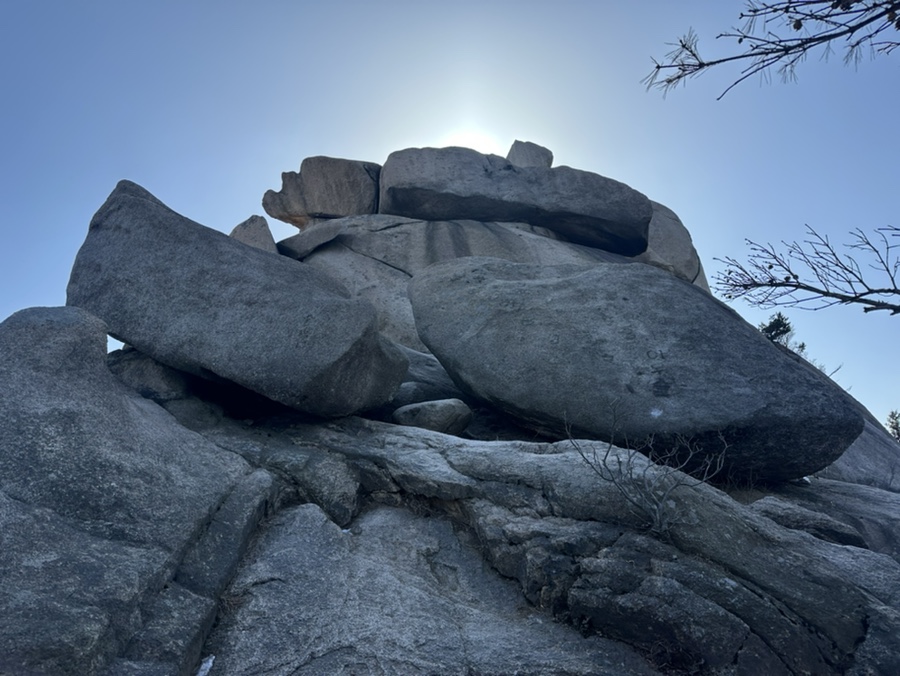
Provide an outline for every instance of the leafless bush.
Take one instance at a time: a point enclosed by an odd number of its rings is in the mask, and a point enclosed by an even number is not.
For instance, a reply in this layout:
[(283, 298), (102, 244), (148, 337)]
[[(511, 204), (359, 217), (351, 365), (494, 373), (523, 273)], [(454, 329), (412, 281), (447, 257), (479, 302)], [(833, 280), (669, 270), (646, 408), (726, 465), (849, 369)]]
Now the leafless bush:
[(684, 516), (679, 510), (673, 496), (676, 491), (697, 486), (710, 480), (722, 471), (728, 444), (720, 433), (722, 450), (714, 455), (702, 450), (690, 438), (678, 435), (664, 445), (657, 443), (653, 436), (647, 437), (640, 445), (622, 449), (610, 442), (601, 447), (593, 443), (588, 451), (569, 434), (569, 440), (584, 461), (602, 481), (612, 484), (625, 500), (631, 513), (640, 519), (650, 534), (667, 540), (671, 528), (681, 522)]

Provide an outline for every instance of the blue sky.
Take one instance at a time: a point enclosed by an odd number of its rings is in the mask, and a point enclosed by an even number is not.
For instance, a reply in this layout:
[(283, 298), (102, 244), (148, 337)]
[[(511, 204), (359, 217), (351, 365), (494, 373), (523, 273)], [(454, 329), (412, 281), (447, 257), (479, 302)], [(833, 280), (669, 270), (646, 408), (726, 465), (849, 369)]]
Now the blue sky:
[[(851, 228), (898, 225), (894, 196), (900, 140), (896, 132), (898, 56), (864, 61), (856, 68), (843, 66), (840, 52), (826, 62), (813, 58), (799, 68), (799, 84), (749, 80), (718, 102), (715, 97), (738, 75), (734, 68), (710, 72), (664, 97), (639, 83), (673, 40), (693, 26), (705, 55), (727, 52), (729, 45), (716, 43), (715, 34), (736, 24), (743, 2), (718, 0), (566, 1), (338, 2), (260, 0), (250, 3), (101, 0), (1, 0), (0, 67), (4, 92), (0, 115), (0, 203), (4, 207), (0, 253), (0, 319), (23, 307), (63, 305), (69, 271), (93, 214), (121, 177), (136, 181), (184, 216), (225, 232), (260, 209), (264, 190), (279, 187), (281, 171), (296, 170), (304, 157), (321, 154), (382, 163), (389, 153), (402, 148), (464, 144), (503, 155), (515, 138), (549, 146), (557, 162), (619, 179), (675, 210), (691, 232), (709, 274), (720, 268), (717, 257), (746, 255), (745, 237), (762, 242), (802, 239), (805, 223), (841, 242)], [(835, 378), (882, 420), (899, 405), (897, 352), (900, 318), (847, 307), (814, 312), (785, 311), (813, 358), (831, 368), (843, 365)], [(733, 306), (755, 325), (772, 314), (738, 302)], [(296, 231), (269, 219), (278, 239)]]

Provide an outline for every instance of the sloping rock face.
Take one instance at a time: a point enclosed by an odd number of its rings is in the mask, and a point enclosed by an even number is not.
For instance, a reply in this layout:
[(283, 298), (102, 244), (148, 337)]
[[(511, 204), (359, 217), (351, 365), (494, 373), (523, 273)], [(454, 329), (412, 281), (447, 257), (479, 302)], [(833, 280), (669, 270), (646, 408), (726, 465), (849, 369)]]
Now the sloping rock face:
[[(80, 308), (38, 308), (15, 313), (0, 326), (0, 507), (0, 672), (14, 674), (96, 674), (118, 656), (128, 656), (134, 639), (142, 634), (148, 641), (172, 640), (174, 668), (190, 668), (213, 621), (217, 597), (225, 584), (209, 585), (204, 595), (173, 581), (190, 547), (200, 539), (216, 513), (251, 473), (251, 467), (237, 456), (220, 449), (180, 425), (162, 409), (118, 382), (106, 368), (106, 326)], [(231, 553), (232, 567), (242, 551), (239, 546)]]
[(279, 192), (270, 190), (265, 193), (262, 204), (266, 212), (272, 217), (303, 228), (316, 219), (326, 219), (359, 214), (377, 213), (380, 165), (372, 163), (320, 156), (304, 159), (299, 173), (287, 172), (282, 174), (283, 189)]
[(863, 420), (851, 399), (805, 365), (778, 351), (757, 331), (724, 305), (668, 274), (644, 265), (536, 266), (482, 258), (465, 258), (431, 267), (411, 280), (410, 295), (420, 337), (462, 389), (532, 424), (562, 435), (571, 433), (641, 444), (652, 438), (667, 446), (684, 443), (677, 461), (693, 465), (695, 460), (724, 452), (725, 474), (733, 480), (786, 480), (811, 474), (833, 462), (863, 430)]
[(647, 197), (624, 184), (595, 174), (564, 167), (517, 167), (505, 158), (456, 147), (409, 149), (391, 153), (381, 171), (379, 212), (429, 220), (471, 219), (485, 221), (522, 222), (554, 230), (571, 241), (628, 256), (636, 255), (646, 250), (648, 226), (653, 210)]
[[(381, 507), (369, 512), (356, 503), (357, 516), (342, 533), (312, 508), (286, 515), (250, 559), (232, 587), (237, 608), (215, 632), (206, 650), (223, 656), (223, 673), (248, 673), (265, 668), (277, 653), (290, 667), (276, 673), (315, 673), (317, 666), (329, 671), (331, 649), (342, 663), (368, 669), (417, 668), (428, 673), (461, 673), (470, 668), (510, 672), (524, 648), (514, 639), (504, 645), (506, 657), (484, 663), (483, 645), (457, 620), (436, 626), (418, 616), (423, 604), (436, 604), (438, 616), (462, 603), (478, 617), (485, 611), (471, 600), (484, 594), (470, 566), (460, 566), (460, 545), (438, 517), (444, 514), (463, 527), (456, 537), (464, 550), (474, 545), (499, 573), (517, 582), (527, 599), (566, 621), (637, 646), (667, 673), (742, 674), (796, 674), (891, 673), (900, 643), (900, 565), (886, 554), (832, 543), (781, 526), (718, 491), (675, 470), (654, 466), (638, 453), (580, 439), (556, 443), (480, 442), (356, 419), (321, 426), (297, 424), (219, 424), (199, 429), (213, 441), (267, 467), (285, 467), (285, 458), (324, 454), (356, 472), (360, 493), (406, 504), (414, 495), (437, 523), (429, 524)], [(389, 608), (394, 624), (413, 619), (406, 639), (392, 638), (392, 629), (366, 620), (372, 606)], [(659, 506), (669, 513), (665, 537), (650, 537), (642, 527)], [(365, 540), (381, 527), (392, 534), (380, 536), (379, 565), (391, 561), (388, 579), (368, 556), (377, 548)], [(315, 632), (303, 618), (309, 605), (322, 610), (317, 622), (341, 626), (333, 632)], [(612, 653), (597, 664), (595, 673), (641, 673), (631, 661), (609, 668)], [(439, 661), (433, 656), (447, 646), (471, 649), (466, 666), (456, 657)], [(507, 601), (492, 601), (491, 622), (502, 636)], [(326, 569), (338, 579), (321, 587), (310, 580)], [(583, 673), (562, 660), (547, 673)], [(322, 568), (304, 558), (310, 549), (322, 552)], [(410, 648), (423, 625), (432, 639)], [(353, 641), (363, 625), (369, 641)], [(592, 654), (592, 644), (577, 648), (577, 655)], [(409, 541), (398, 543), (403, 533), (419, 532)], [(874, 488), (871, 500), (888, 506)], [(292, 617), (283, 625), (267, 617)], [(612, 471), (603, 480), (593, 468)], [(534, 640), (528, 632), (517, 634), (528, 643)], [(433, 585), (442, 579), (440, 601)], [(353, 583), (358, 575), (373, 584)]]
[(68, 304), (85, 308), (107, 322), (111, 335), (170, 366), (200, 375), (223, 378), (299, 410), (323, 416), (340, 416), (381, 405), (393, 394), (403, 377), (407, 364), (401, 353), (377, 333), (375, 312), (368, 302), (348, 298), (341, 284), (307, 266), (244, 245), (175, 213), (138, 185), (123, 180), (92, 220), (88, 235), (76, 259), (68, 287)]

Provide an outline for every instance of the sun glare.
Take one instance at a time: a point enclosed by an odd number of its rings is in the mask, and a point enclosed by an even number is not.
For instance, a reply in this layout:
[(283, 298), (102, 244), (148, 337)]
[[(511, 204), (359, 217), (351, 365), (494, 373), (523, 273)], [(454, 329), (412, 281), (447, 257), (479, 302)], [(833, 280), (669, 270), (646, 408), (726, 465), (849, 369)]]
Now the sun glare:
[(439, 147), (458, 146), (474, 149), (482, 153), (499, 155), (503, 157), (507, 155), (511, 143), (504, 144), (489, 134), (479, 130), (469, 128), (455, 130), (440, 138), (436, 145)]

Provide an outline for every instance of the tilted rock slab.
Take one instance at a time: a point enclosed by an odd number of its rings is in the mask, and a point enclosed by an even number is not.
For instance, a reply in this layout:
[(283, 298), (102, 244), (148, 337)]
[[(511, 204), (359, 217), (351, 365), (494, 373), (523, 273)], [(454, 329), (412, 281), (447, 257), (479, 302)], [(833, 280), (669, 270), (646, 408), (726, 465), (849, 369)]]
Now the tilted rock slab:
[(638, 445), (651, 443), (658, 454), (678, 443), (688, 464), (725, 452), (723, 476), (738, 480), (786, 480), (808, 475), (831, 464), (854, 440), (863, 428), (863, 418), (848, 395), (808, 364), (781, 351), (734, 312), (699, 289), (647, 264), (540, 267), (482, 258), (464, 258), (434, 266), (415, 276), (410, 284), (410, 296), (420, 337), (464, 391), (555, 435), (576, 434)]
[(379, 212), (429, 220), (452, 220), (469, 219), (483, 221), (522, 222), (554, 230), (571, 241), (628, 256), (638, 255), (646, 249), (648, 228), (652, 213), (650, 201), (645, 195), (620, 182), (595, 174), (566, 167), (518, 167), (500, 156), (482, 154), (470, 149), (452, 147), (440, 149), (431, 148), (409, 149), (394, 152), (388, 158), (381, 170)]
[(0, 672), (7, 674), (100, 674), (115, 660), (145, 659), (167, 669), (155, 673), (188, 673), (214, 618), (217, 598), (247, 543), (229, 538), (232, 531), (218, 533), (229, 553), (212, 560), (219, 567), (211, 579), (200, 570), (187, 585), (172, 582), (191, 553), (251, 475), (251, 467), (239, 456), (224, 451), (178, 424), (167, 412), (119, 382), (106, 367), (107, 332), (104, 323), (81, 308), (34, 308), (17, 312), (0, 325), (0, 625)]
[(107, 323), (111, 335), (171, 367), (199, 375), (224, 378), (288, 406), (321, 416), (339, 416), (379, 405), (391, 397), (405, 374), (407, 363), (401, 352), (377, 333), (375, 311), (367, 301), (349, 298), (343, 286), (308, 266), (245, 245), (175, 213), (138, 185), (122, 180), (92, 220), (87, 237), (75, 261), (68, 288), (68, 304), (86, 308)]
[(282, 177), (282, 190), (278, 192), (270, 190), (265, 193), (262, 202), (265, 212), (273, 217), (303, 229), (314, 219), (333, 218), (359, 214), (376, 213), (378, 204), (380, 164), (321, 156), (303, 159), (300, 172), (283, 172)]

